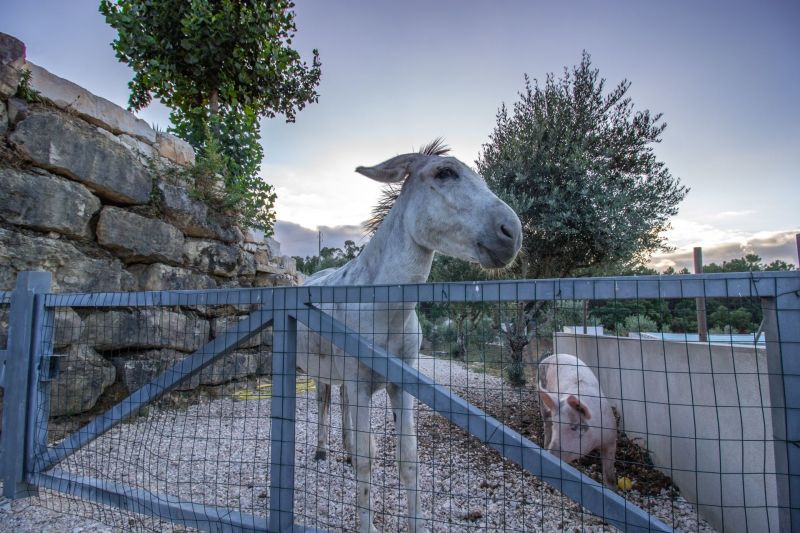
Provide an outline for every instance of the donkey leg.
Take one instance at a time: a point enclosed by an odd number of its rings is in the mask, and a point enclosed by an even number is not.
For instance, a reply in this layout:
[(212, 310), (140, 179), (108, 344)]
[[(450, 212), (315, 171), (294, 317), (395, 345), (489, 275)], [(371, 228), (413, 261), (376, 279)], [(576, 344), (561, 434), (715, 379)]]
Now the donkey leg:
[(373, 524), (373, 508), (371, 494), (371, 475), (372, 459), (374, 455), (374, 442), (372, 437), (370, 421), (370, 411), (371, 395), (365, 383), (357, 382), (349, 382), (342, 386), (347, 387), (347, 394), (349, 403), (348, 408), (353, 426), (353, 433), (355, 444), (355, 465), (357, 486), (356, 503), (359, 516), (358, 527), (359, 533), (378, 533)]
[(341, 407), (342, 419), (342, 430), (343, 446), (345, 454), (345, 460), (347, 464), (352, 464), (352, 460), (354, 451), (352, 427), (352, 423), (349, 408), (347, 389), (343, 384), (340, 388)]
[(417, 533), (425, 531), (425, 522), (427, 518), (422, 511), (419, 500), (417, 435), (415, 426), (412, 397), (396, 385), (388, 384), (387, 390), (392, 406), (398, 439), (397, 452), (397, 461), (400, 478), (407, 492), (408, 520), (408, 533)]
[(329, 430), (330, 426), (328, 420), (330, 411), (331, 395), (331, 385), (317, 381), (318, 428), (318, 439), (316, 451), (314, 458), (315, 461), (326, 459), (329, 436)]

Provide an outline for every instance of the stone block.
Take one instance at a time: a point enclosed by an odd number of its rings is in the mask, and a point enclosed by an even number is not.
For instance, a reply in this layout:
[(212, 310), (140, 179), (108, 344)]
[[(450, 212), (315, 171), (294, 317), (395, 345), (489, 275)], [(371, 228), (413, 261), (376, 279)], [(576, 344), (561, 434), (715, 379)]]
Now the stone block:
[(136, 286), (133, 277), (123, 269), (122, 263), (118, 259), (89, 257), (79, 250), (71, 243), (46, 237), (32, 237), (0, 227), (0, 290), (13, 290), (17, 273), (24, 271), (43, 270), (53, 273), (53, 292), (113, 292), (135, 290)]
[(148, 291), (175, 290), (192, 290), (213, 289), (217, 287), (216, 281), (209, 276), (187, 269), (156, 263), (149, 265), (132, 265), (128, 270), (139, 280), (139, 290)]
[(133, 311), (104, 311), (94, 312), (85, 318), (82, 341), (99, 351), (133, 349), (168, 348), (185, 352), (193, 352), (208, 341), (210, 328), (208, 321), (196, 317), (162, 309), (138, 309)]
[(77, 118), (51, 111), (34, 111), (18, 124), (8, 139), (22, 154), (37, 165), (80, 182), (90, 188), (101, 198), (123, 204), (143, 204), (149, 201), (152, 188), (152, 180), (146, 168), (128, 149), (98, 133), (95, 128)]
[(184, 246), (184, 255), (189, 265), (210, 274), (231, 278), (239, 276), (253, 276), (256, 272), (255, 259), (235, 245), (230, 245), (214, 241), (195, 239), (186, 239)]
[(98, 243), (120, 257), (127, 263), (137, 262), (144, 263), (162, 262), (175, 265), (182, 263), (182, 256), (184, 241), (183, 234), (173, 226), (155, 219), (148, 218), (116, 207), (108, 206), (101, 211), (96, 230)]
[(280, 243), (274, 239), (270, 237), (265, 237), (264, 242), (268, 248), (269, 254), (271, 258), (275, 258), (281, 255)]
[(118, 134), (122, 133), (136, 137), (152, 145), (156, 140), (156, 133), (145, 121), (106, 99), (95, 95), (74, 83), (59, 77), (39, 66), (28, 62), (27, 67), (31, 73), (31, 88), (38, 92), (40, 96), (57, 107), (77, 114), (86, 121)]
[(101, 201), (81, 184), (49, 174), (5, 168), (0, 168), (0, 217), (12, 224), (31, 228), (41, 231), (52, 231), (75, 238), (91, 238), (91, 229), (89, 223), (92, 217), (101, 207)]
[(114, 382), (116, 373), (113, 365), (107, 361), (94, 350), (86, 345), (72, 345), (66, 353), (60, 354), (59, 369), (59, 374), (52, 383), (51, 393), (50, 416), (74, 415), (91, 409), (105, 390)]
[(8, 131), (9, 125), (9, 117), (7, 109), (7, 106), (5, 102), (0, 101), (0, 137), (4, 135)]
[(193, 237), (208, 238), (229, 242), (234, 242), (238, 235), (234, 228), (226, 228), (210, 213), (208, 207), (202, 202), (191, 197), (185, 188), (164, 182), (159, 182), (156, 187), (159, 195), (160, 207), (166, 219), (180, 229), (185, 235)]
[[(248, 317), (244, 316), (232, 316), (230, 317), (220, 317), (212, 319), (211, 326), (212, 337), (215, 338), (228, 331), (232, 332), (237, 331), (237, 324), (241, 323)], [(260, 346), (261, 342), (261, 335), (257, 334), (243, 343), (239, 345), (239, 349), (254, 348)]]
[(156, 151), (152, 146), (135, 137), (125, 134), (119, 134), (117, 137), (121, 143), (129, 148), (137, 155), (147, 160), (152, 159)]
[(79, 342), (82, 332), (83, 325), (80, 317), (73, 309), (60, 307), (55, 309), (54, 323), (53, 344), (56, 349), (65, 347)]
[(10, 35), (0, 32), (0, 96), (4, 99), (14, 95), (17, 91), (21, 76), (22, 70), (25, 65), (26, 48), (24, 43), (18, 39)]
[(27, 102), (20, 98), (13, 97), (8, 99), (7, 104), (6, 102), (7, 107), (9, 126), (15, 126), (20, 121), (25, 119), (29, 113), (29, 108)]
[[(111, 361), (117, 371), (120, 380), (131, 393), (139, 389), (163, 372), (188, 356), (187, 354), (167, 349), (153, 350), (122, 357), (113, 357)], [(196, 388), (200, 383), (200, 375), (196, 375), (179, 384), (175, 390), (190, 390)]]
[(186, 166), (195, 164), (195, 152), (191, 145), (185, 141), (173, 135), (165, 133), (158, 133), (156, 143), (157, 150), (160, 155), (178, 164)]
[(237, 351), (226, 355), (207, 368), (201, 371), (200, 376), (200, 383), (206, 385), (218, 385), (236, 379), (240, 379), (248, 376), (261, 374), (265, 368), (271, 369), (271, 353), (267, 352), (251, 351)]

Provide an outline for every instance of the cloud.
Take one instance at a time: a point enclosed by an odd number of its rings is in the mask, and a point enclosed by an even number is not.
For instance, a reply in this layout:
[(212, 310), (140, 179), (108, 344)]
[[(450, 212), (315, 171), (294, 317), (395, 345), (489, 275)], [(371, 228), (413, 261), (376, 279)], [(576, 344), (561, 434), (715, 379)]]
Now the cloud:
[(281, 245), (281, 253), (285, 255), (306, 257), (317, 255), (319, 243), (319, 232), (322, 232), (322, 247), (328, 247), (343, 248), (345, 240), (351, 240), (360, 246), (369, 240), (364, 236), (363, 226), (358, 225), (319, 226), (314, 230), (289, 221), (278, 221), (275, 225), (274, 237)]
[[(761, 232), (744, 236), (736, 232), (730, 232), (730, 236), (735, 235), (739, 238), (724, 240), (714, 240), (725, 233), (720, 230), (710, 236), (696, 233), (696, 241), (701, 240), (696, 244), (702, 247), (703, 261), (706, 265), (712, 262), (720, 263), (752, 253), (759, 255), (764, 262), (768, 263), (777, 259), (797, 265), (798, 261), (797, 255), (796, 234), (800, 233), (800, 228), (775, 232)], [(677, 269), (686, 268), (693, 270), (693, 246), (683, 246), (670, 253), (654, 255), (650, 262), (651, 266), (657, 270), (661, 271), (671, 266)]]
[(725, 211), (709, 216), (708, 218), (713, 220), (717, 220), (748, 216), (757, 213), (757, 211), (750, 209), (745, 210), (731, 211)]

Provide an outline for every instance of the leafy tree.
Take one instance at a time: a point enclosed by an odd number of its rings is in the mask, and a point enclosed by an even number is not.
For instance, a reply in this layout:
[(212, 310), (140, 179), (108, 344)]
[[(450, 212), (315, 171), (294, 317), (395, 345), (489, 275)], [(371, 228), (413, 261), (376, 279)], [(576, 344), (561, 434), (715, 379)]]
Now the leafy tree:
[(240, 197), (240, 207), (251, 224), (270, 233), (274, 219), (274, 191), (257, 176), (263, 153), (259, 141), (258, 119), (282, 113), (290, 122), (306, 104), (317, 100), (316, 88), (320, 78), (320, 65), (317, 50), (310, 66), (301, 61), (299, 53), (291, 47), (295, 26), (291, 0), (263, 1), (251, 0), (100, 0), (100, 11), (119, 34), (112, 44), (119, 59), (131, 66), (135, 74), (129, 85), (131, 92), (129, 103), (131, 109), (142, 109), (156, 97), (173, 110), (170, 117), (176, 134), (191, 143), (202, 157), (213, 134), (223, 154), (226, 186), (231, 195)]
[[(625, 79), (610, 91), (606, 91), (606, 82), (592, 66), (589, 54), (584, 51), (579, 65), (565, 70), (561, 78), (548, 74), (543, 85), (525, 75), (525, 87), (510, 111), (504, 104), (497, 113), (497, 123), (477, 162), (477, 166), (490, 188), (517, 212), (523, 225), (523, 249), (513, 274), (525, 278), (564, 277), (632, 264), (640, 264), (653, 252), (667, 248), (662, 233), (688, 191), (655, 156), (654, 147), (660, 140), (666, 126), (660, 116), (647, 110), (634, 112), (631, 98), (627, 94), (631, 84)], [(519, 314), (512, 332), (508, 333), (512, 361), (521, 359), (525, 344), (524, 325), (544, 313), (546, 305), (530, 304)]]
[(662, 233), (688, 191), (655, 156), (654, 145), (660, 142), (666, 124), (661, 121), (661, 114), (652, 114), (647, 110), (634, 112), (628, 92), (631, 83), (625, 79), (609, 92), (599, 70), (592, 67), (589, 54), (584, 52), (580, 63), (558, 79), (549, 73), (543, 85), (526, 77), (524, 90), (510, 112), (504, 104), (497, 115), (497, 124), (477, 163), (490, 188), (515, 209), (523, 223), (523, 253), (518, 266), (521, 277), (560, 277), (577, 274), (583, 269), (597, 265), (642, 262), (650, 253), (668, 248)]

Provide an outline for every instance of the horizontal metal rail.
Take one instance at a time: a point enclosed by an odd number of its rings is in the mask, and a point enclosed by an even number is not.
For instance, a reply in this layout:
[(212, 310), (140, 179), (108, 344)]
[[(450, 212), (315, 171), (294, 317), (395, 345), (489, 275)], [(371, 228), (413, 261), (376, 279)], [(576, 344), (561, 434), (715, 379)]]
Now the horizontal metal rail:
[(29, 482), (37, 486), (72, 495), (81, 499), (95, 502), (132, 512), (164, 519), (189, 527), (212, 532), (226, 532), (259, 533), (267, 531), (267, 518), (238, 512), (226, 508), (207, 505), (186, 501), (173, 496), (156, 493), (106, 480), (76, 475), (59, 469), (46, 473), (34, 474), (29, 477)]
[(674, 531), (669, 526), (559, 459), (465, 400), (381, 348), (370, 344), (360, 335), (332, 317), (314, 307), (296, 311), (296, 318), (310, 329), (360, 361), (371, 369), (430, 407), (456, 425), (482, 441), (528, 472), (536, 476), (607, 522), (625, 531)]
[(440, 283), (407, 285), (356, 286), (309, 286), (251, 289), (217, 289), (194, 291), (172, 291), (120, 293), (48, 294), (45, 304), (49, 307), (104, 308), (139, 306), (262, 305), (269, 308), (277, 292), (283, 292), (287, 301), (292, 299), (302, 303), (386, 303), (409, 302), (472, 302), (637, 299), (672, 299), (706, 297), (773, 297), (800, 289), (800, 277), (797, 272), (753, 272), (687, 275), (637, 276), (617, 277)]
[(41, 472), (50, 468), (65, 458), (73, 454), (112, 428), (135, 414), (144, 406), (162, 396), (184, 381), (190, 378), (258, 333), (272, 321), (274, 315), (272, 310), (259, 309), (249, 315), (247, 319), (238, 322), (230, 329), (204, 345), (196, 351), (160, 374), (132, 394), (115, 405), (107, 411), (95, 417), (86, 425), (55, 446), (48, 449), (43, 455), (36, 458), (34, 465), (34, 472)]

